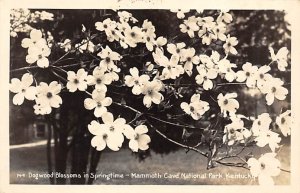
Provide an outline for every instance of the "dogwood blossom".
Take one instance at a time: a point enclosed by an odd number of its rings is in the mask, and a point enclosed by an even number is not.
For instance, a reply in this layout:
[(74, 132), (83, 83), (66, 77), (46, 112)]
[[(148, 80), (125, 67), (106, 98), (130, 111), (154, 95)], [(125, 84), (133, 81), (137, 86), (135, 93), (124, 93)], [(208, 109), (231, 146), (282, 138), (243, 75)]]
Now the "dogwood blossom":
[(92, 53), (94, 53), (95, 49), (95, 46), (93, 42), (87, 39), (85, 39), (80, 42), (82, 43), (75, 44), (75, 48), (77, 48), (81, 54), (82, 53), (85, 51)]
[(47, 68), (49, 65), (49, 61), (47, 57), (51, 54), (51, 50), (50, 49), (47, 45), (42, 42), (38, 42), (33, 46), (29, 47), (28, 51), (28, 55), (26, 57), (26, 61), (27, 63), (32, 64), (35, 62), (37, 62), (37, 65), (41, 68)]
[(58, 43), (59, 46), (65, 50), (65, 52), (69, 52), (71, 49), (72, 48), (71, 41), (70, 39), (65, 39), (63, 43), (59, 42)]
[(164, 98), (162, 94), (158, 92), (163, 88), (161, 87), (163, 87), (161, 82), (154, 80), (150, 82), (149, 81), (145, 82), (144, 85), (141, 90), (144, 95), (143, 101), (144, 105), (148, 108), (152, 105), (152, 102), (156, 104), (159, 104)]
[(258, 177), (258, 181), (260, 185), (274, 185), (274, 182), (272, 178), (274, 176), (278, 176), (280, 173), (280, 167), (281, 165), (279, 160), (275, 158), (276, 154), (274, 153), (265, 153), (267, 154), (263, 154), (258, 160), (254, 158), (250, 158), (247, 162), (248, 166), (250, 167), (250, 171), (251, 173), (254, 177)]
[(231, 23), (233, 19), (231, 14), (227, 12), (229, 12), (229, 10), (222, 10), (219, 15), (217, 19), (217, 21), (218, 23), (223, 22), (223, 21), (227, 23)]
[(99, 90), (95, 89), (92, 93), (92, 98), (86, 98), (84, 101), (84, 107), (89, 110), (95, 109), (94, 110), (94, 114), (96, 118), (101, 117), (106, 111), (107, 113), (107, 107), (111, 105), (112, 103), (112, 99), (109, 97), (104, 96), (106, 95), (105, 90)]
[(57, 81), (53, 81), (48, 85), (47, 83), (43, 82), (41, 82), (37, 88), (37, 96), (36, 101), (37, 105), (36, 108), (42, 108), (41, 112), (45, 113), (43, 114), (47, 114), (51, 113), (52, 108), (59, 108), (62, 103), (62, 98), (58, 95), (61, 91), (61, 83), (60, 85)]
[(223, 46), (225, 53), (225, 54), (229, 54), (230, 53), (234, 55), (236, 55), (238, 53), (236, 49), (233, 47), (236, 46), (238, 43), (238, 41), (236, 37), (230, 37), (230, 35), (228, 35)]
[(135, 27), (125, 29), (124, 33), (125, 35), (125, 43), (129, 45), (131, 47), (136, 47), (137, 45), (137, 43), (139, 43), (143, 41), (143, 34), (142, 29), (136, 26), (133, 26)]
[(112, 29), (115, 29), (117, 26), (116, 22), (111, 20), (112, 19), (108, 18), (104, 20), (102, 21), (104, 22), (96, 22), (95, 25), (96, 29), (100, 31), (105, 31), (106, 33)]
[(276, 123), (284, 136), (287, 136), (291, 134), (291, 115), (290, 117), (291, 112), (292, 111), (288, 110), (276, 117)]
[(181, 62), (184, 62), (184, 69), (186, 73), (190, 76), (192, 75), (193, 65), (194, 64), (199, 64), (200, 60), (199, 56), (195, 55), (195, 49), (193, 48), (187, 48), (189, 49), (185, 49), (181, 52), (183, 52), (182, 57), (180, 59)]
[(213, 84), (212, 79), (214, 79), (218, 76), (218, 72), (214, 69), (206, 69), (206, 68), (202, 66), (198, 66), (197, 69), (197, 70), (199, 74), (195, 77), (196, 83), (200, 85), (203, 84), (203, 88), (206, 90), (209, 90), (213, 88)]
[(174, 55), (178, 55), (179, 57), (179, 58), (183, 56), (183, 48), (187, 45), (183, 42), (179, 42), (181, 43), (171, 44), (167, 44), (167, 50), (170, 54)]
[(129, 148), (134, 152), (138, 152), (139, 149), (144, 151), (148, 149), (149, 147), (149, 145), (147, 145), (151, 142), (151, 138), (146, 134), (148, 131), (148, 129), (146, 125), (138, 125), (134, 130), (130, 127), (126, 127), (126, 128), (124, 131), (124, 135), (130, 140), (129, 143)]
[(238, 82), (242, 82), (246, 81), (246, 85), (250, 88), (254, 88), (256, 84), (255, 74), (257, 73), (258, 69), (258, 67), (256, 66), (252, 66), (252, 64), (248, 62), (246, 62), (243, 66), (242, 68), (243, 70), (237, 72), (236, 75), (236, 81)]
[(195, 36), (194, 32), (199, 30), (199, 26), (197, 24), (197, 18), (196, 20), (195, 16), (192, 16), (190, 17), (186, 20), (183, 21), (183, 24), (180, 24), (180, 30), (182, 33), (186, 33), (190, 36), (189, 37), (193, 38)]
[(137, 68), (135, 66), (134, 68), (130, 68), (130, 70), (129, 70), (131, 75), (126, 75), (125, 78), (125, 84), (129, 87), (133, 87), (132, 89), (132, 93), (136, 95), (137, 95), (141, 94), (143, 85), (146, 83), (144, 82), (148, 82), (150, 78), (149, 76), (144, 74), (140, 76), (139, 77), (139, 72)]
[(270, 66), (264, 65), (260, 67), (259, 68), (255, 73), (254, 75), (256, 82), (257, 87), (260, 89), (264, 86), (267, 79), (270, 78), (271, 78), (271, 76), (268, 72), (271, 70)]
[(184, 112), (191, 116), (195, 120), (199, 120), (205, 112), (209, 110), (210, 108), (209, 103), (205, 101), (200, 100), (200, 94), (194, 94), (191, 98), (189, 104), (185, 102), (182, 102), (181, 105), (180, 105)]
[(272, 121), (271, 117), (270, 117), (269, 113), (263, 113), (257, 116), (259, 117), (253, 121), (252, 125), (251, 130), (254, 136), (258, 136), (261, 131), (268, 131), (270, 127), (270, 125)]
[(88, 129), (91, 134), (96, 135), (92, 138), (91, 143), (92, 147), (96, 147), (97, 152), (98, 151), (102, 151), (106, 146), (112, 150), (114, 151), (118, 151), (120, 148), (123, 142), (124, 138), (122, 134), (114, 134), (110, 131), (110, 127), (109, 126), (105, 124), (101, 124), (94, 120), (88, 125)]
[(273, 104), (275, 98), (277, 98), (279, 100), (283, 100), (285, 99), (287, 94), (288, 94), (288, 90), (287, 89), (283, 87), (284, 82), (281, 79), (277, 78), (268, 78), (270, 79), (265, 79), (267, 80), (263, 83), (261, 88), (260, 89), (262, 93), (266, 94), (266, 97), (267, 105), (269, 105)]
[(77, 89), (81, 91), (85, 91), (87, 88), (87, 72), (82, 68), (78, 70), (76, 74), (72, 71), (68, 71), (67, 73), (68, 77), (67, 75), (68, 82), (66, 86), (70, 93), (71, 92), (75, 92)]
[(236, 68), (237, 67), (236, 64), (232, 63), (228, 60), (224, 58), (225, 59), (220, 60), (218, 63), (219, 72), (224, 74), (225, 75), (225, 79), (229, 82), (231, 82), (236, 78), (236, 74), (232, 69), (232, 68)]
[(32, 29), (30, 33), (30, 38), (24, 38), (21, 43), (21, 46), (24, 48), (29, 48), (36, 45), (37, 44), (41, 45), (43, 44), (47, 44), (46, 40), (43, 37), (42, 39), (42, 34), (41, 30), (33, 29)]
[(187, 13), (191, 11), (189, 10), (176, 9), (172, 9), (169, 11), (176, 13), (177, 13), (177, 18), (179, 19), (183, 19), (185, 17), (185, 13)]
[(106, 69), (110, 69), (115, 68), (115, 64), (114, 61), (118, 61), (122, 58), (119, 53), (112, 51), (110, 47), (108, 46), (107, 45), (105, 49), (101, 49), (103, 50), (96, 55), (98, 56), (102, 59), (99, 65), (100, 67), (106, 70)]
[(289, 52), (287, 48), (285, 47), (280, 48), (276, 55), (275, 56), (274, 49), (271, 47), (269, 47), (269, 49), (271, 56), (272, 61), (276, 61), (278, 65), (278, 69), (281, 71), (286, 71), (286, 67), (288, 66), (287, 60), (287, 56)]
[(235, 113), (239, 107), (239, 103), (235, 98), (237, 97), (237, 93), (227, 93), (224, 95), (221, 93), (220, 93), (217, 98), (218, 100), (218, 104), (224, 117), (228, 116), (227, 115), (227, 113), (228, 111), (230, 115), (236, 114)]
[(268, 144), (272, 151), (272, 152), (276, 151), (274, 150), (279, 147), (278, 143), (280, 143), (281, 139), (279, 136), (279, 134), (272, 131), (268, 129), (269, 130), (261, 130), (258, 135), (255, 139), (256, 143), (257, 146), (262, 147), (266, 146)]
[(105, 73), (105, 70), (100, 68), (101, 67), (96, 67), (93, 71), (93, 75), (88, 75), (86, 79), (87, 79), (87, 84), (90, 85), (95, 85), (95, 88), (99, 90), (105, 90), (106, 93), (107, 87), (105, 86), (111, 84), (112, 80), (112, 78), (109, 74)]
[(227, 142), (227, 145), (231, 146), (232, 145), (236, 142), (244, 143), (246, 141), (244, 140), (248, 138), (251, 136), (251, 132), (247, 129), (244, 127), (244, 123), (241, 117), (236, 116), (231, 116), (230, 118), (232, 121), (233, 122), (225, 126), (224, 131), (223, 141), (224, 143)]
[(31, 86), (33, 82), (33, 77), (31, 74), (27, 73), (25, 73), (20, 80), (16, 78), (11, 79), (11, 82), (9, 86), (10, 91), (17, 94), (13, 97), (13, 104), (17, 105), (21, 105), (24, 101), (24, 97), (25, 98), (29, 100), (34, 100), (36, 97), (36, 87), (32, 86)]

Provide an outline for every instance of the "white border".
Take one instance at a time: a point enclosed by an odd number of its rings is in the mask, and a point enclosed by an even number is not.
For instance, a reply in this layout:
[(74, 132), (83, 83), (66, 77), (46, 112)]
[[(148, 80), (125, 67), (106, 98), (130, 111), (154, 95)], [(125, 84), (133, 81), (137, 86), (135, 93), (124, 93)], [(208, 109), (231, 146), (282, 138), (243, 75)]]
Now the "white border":
[[(300, 48), (299, 50), (300, 40), (299, 20), (300, 1), (288, 0), (252, 0), (248, 1), (244, 0), (214, 0), (210, 1), (196, 0), (186, 0), (175, 2), (175, 0), (65, 0), (63, 3), (62, 0), (51, 0), (47, 1), (37, 0), (9, 0), (0, 0), (0, 24), (1, 28), (0, 33), (0, 87), (1, 91), (0, 110), (0, 122), (2, 126), (0, 130), (0, 193), (7, 193), (14, 192), (18, 193), (49, 192), (57, 191), (62, 192), (81, 192), (114, 192), (118, 191), (127, 192), (135, 192), (139, 191), (146, 192), (186, 192), (199, 191), (207, 193), (216, 192), (241, 192), (245, 193), (250, 192), (271, 192), (273, 193), (294, 192), (300, 193), (300, 185), (299, 181), (300, 177), (300, 139), (300, 119), (299, 115), (300, 105), (300, 94), (299, 89), (300, 81), (297, 77), (300, 70)], [(292, 129), (291, 178), (291, 185), (270, 187), (255, 186), (219, 185), (143, 185), (92, 185), (88, 186), (74, 185), (59, 186), (47, 185), (9, 185), (9, 145), (8, 141), (9, 137), (8, 123), (9, 117), (8, 97), (9, 69), (9, 12), (10, 8), (23, 8), (81, 9), (104, 9), (108, 8), (139, 9), (168, 9), (172, 8), (213, 9), (275, 9), (288, 11), (292, 16), (292, 83), (291, 87), (292, 93), (292, 113), (294, 117), (294, 121)]]

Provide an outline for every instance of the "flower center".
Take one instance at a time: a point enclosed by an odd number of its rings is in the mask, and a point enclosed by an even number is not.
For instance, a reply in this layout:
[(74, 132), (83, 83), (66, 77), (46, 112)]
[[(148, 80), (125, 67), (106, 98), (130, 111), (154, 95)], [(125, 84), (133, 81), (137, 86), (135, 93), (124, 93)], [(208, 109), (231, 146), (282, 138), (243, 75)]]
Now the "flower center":
[(180, 53), (180, 49), (178, 47), (176, 50), (177, 53)]
[(20, 91), (23, 93), (27, 92), (26, 91), (24, 88)]
[(216, 31), (217, 33), (221, 31), (217, 28)]
[(130, 34), (132, 38), (133, 36), (133, 39), (136, 35), (135, 32), (131, 32)]
[(102, 106), (101, 102), (97, 102), (97, 106), (98, 108), (102, 107)]
[(103, 26), (103, 28), (107, 28), (108, 27), (105, 23)]
[(232, 45), (229, 41), (228, 46), (229, 47), (233, 46)]
[(102, 134), (104, 135), (102, 136), (105, 141), (108, 137), (109, 136), (105, 133), (106, 134)]
[(188, 26), (185, 28), (188, 30), (190, 30), (190, 27)]
[(111, 30), (112, 35), (115, 35), (116, 34), (114, 30)]
[(106, 63), (108, 63), (112, 60), (108, 57), (105, 58)]
[(260, 74), (259, 76), (262, 80), (264, 78), (264, 74)]
[(137, 85), (140, 83), (138, 82), (140, 81), (136, 80), (133, 82)]
[(231, 128), (230, 131), (229, 129), (230, 134), (234, 134), (235, 132), (235, 130)]
[(171, 66), (168, 66), (167, 69), (170, 70), (171, 70)]
[(97, 84), (101, 84), (102, 82), (103, 81), (99, 78), (96, 80)]
[(77, 84), (79, 83), (79, 81), (76, 77), (76, 79), (74, 79), (74, 83)]
[(139, 138), (139, 134), (135, 134), (134, 136), (134, 140), (138, 140)]
[(224, 105), (227, 105), (229, 101), (227, 100), (229, 99), (225, 99), (223, 102)]
[(191, 112), (195, 112), (193, 111), (195, 110), (193, 106), (191, 106), (190, 109)]
[(258, 125), (261, 125), (261, 121), (258, 121)]
[(116, 129), (112, 126), (108, 129), (110, 129), (110, 131), (114, 131)]
[(193, 59), (190, 57), (188, 57), (187, 60), (189, 62)]
[(150, 37), (147, 37), (146, 41), (147, 40), (149, 43), (150, 41)]
[(281, 118), (281, 124), (283, 124), (287, 121), (286, 120), (283, 116), (283, 118)]
[(227, 72), (230, 72), (232, 70), (229, 68), (227, 68)]
[(247, 73), (245, 74), (248, 78), (250, 76), (250, 72), (246, 72)]
[(273, 94), (274, 93), (276, 92), (276, 88), (274, 87), (273, 86), (271, 90)]
[(149, 90), (148, 91), (148, 95), (151, 96), (153, 95), (153, 90), (151, 89)]
[(260, 164), (261, 170), (265, 169), (265, 167), (266, 167), (264, 163), (262, 163)]
[(44, 57), (40, 54), (39, 56), (38, 54), (38, 58), (39, 60), (43, 58)]

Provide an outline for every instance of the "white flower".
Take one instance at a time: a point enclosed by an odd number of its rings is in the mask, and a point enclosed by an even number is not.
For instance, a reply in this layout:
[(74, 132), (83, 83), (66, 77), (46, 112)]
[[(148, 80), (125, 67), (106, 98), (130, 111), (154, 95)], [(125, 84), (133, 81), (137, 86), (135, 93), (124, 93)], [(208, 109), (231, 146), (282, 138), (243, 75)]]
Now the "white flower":
[(223, 46), (225, 53), (226, 54), (232, 53), (231, 54), (235, 55), (237, 54), (237, 50), (233, 47), (236, 46), (238, 43), (238, 41), (236, 37), (230, 37), (230, 35), (227, 36), (229, 37), (227, 37)]
[(62, 104), (62, 100), (60, 96), (58, 95), (61, 91), (61, 83), (60, 85), (57, 81), (53, 81), (48, 85), (47, 83), (43, 82), (41, 82), (37, 88), (37, 94), (36, 103), (42, 108), (47, 109), (46, 114), (48, 114), (51, 112), (51, 108), (57, 108)]
[(259, 115), (257, 119), (254, 120), (252, 126), (251, 130), (254, 136), (258, 136), (261, 131), (265, 131), (269, 130), (271, 122), (272, 122), (272, 120), (269, 114), (267, 113), (263, 113)]
[(49, 61), (47, 57), (50, 55), (51, 51), (50, 49), (45, 42), (41, 41), (40, 41), (32, 45), (28, 48), (28, 54), (26, 57), (26, 62), (30, 64), (32, 64), (35, 62), (37, 62), (37, 65), (42, 68), (47, 68), (49, 65)]
[(200, 62), (202, 62), (199, 64), (202, 64), (207, 68), (211, 69), (214, 68), (215, 65), (211, 58), (209, 56), (201, 54), (199, 57), (200, 58)]
[(218, 74), (216, 70), (214, 69), (206, 69), (206, 68), (202, 66), (198, 66), (197, 69), (197, 70), (199, 74), (195, 77), (196, 83), (200, 85), (203, 84), (203, 88), (206, 90), (209, 90), (213, 88), (213, 82), (211, 80), (216, 78)]
[(270, 78), (265, 81), (263, 85), (260, 89), (263, 93), (267, 94), (266, 97), (267, 105), (272, 105), (274, 101), (275, 97), (276, 98), (279, 100), (283, 100), (285, 99), (287, 94), (288, 94), (288, 89), (284, 88), (283, 86), (284, 82), (278, 78)]
[(134, 23), (136, 23), (138, 20), (132, 16), (132, 14), (126, 11), (118, 11), (117, 13), (119, 17), (121, 23), (129, 23), (127, 22), (132, 21)]
[(125, 42), (131, 47), (136, 47), (137, 45), (137, 43), (139, 43), (143, 41), (143, 33), (141, 29), (136, 26), (133, 26), (135, 27), (125, 29), (124, 33), (125, 37)]
[(230, 61), (224, 58), (225, 59), (220, 60), (218, 63), (219, 70), (220, 72), (225, 74), (225, 78), (228, 82), (232, 82), (236, 77), (236, 73), (232, 70), (232, 68), (236, 68), (236, 64), (230, 63)]
[(69, 39), (65, 39), (65, 41), (63, 43), (59, 42), (58, 45), (66, 51), (64, 52), (66, 52), (70, 51), (72, 47), (71, 44), (71, 40)]
[(193, 48), (187, 48), (189, 49), (185, 49), (181, 52), (183, 52), (182, 57), (180, 59), (181, 62), (184, 62), (184, 69), (186, 73), (190, 76), (192, 75), (193, 65), (194, 64), (199, 64), (200, 60), (199, 56), (195, 55), (195, 49)]
[(261, 130), (258, 135), (255, 139), (256, 143), (257, 146), (262, 147), (266, 146), (268, 144), (272, 151), (272, 152), (276, 151), (274, 150), (279, 147), (278, 143), (280, 143), (281, 139), (278, 134), (269, 130)]
[(278, 69), (281, 71), (285, 71), (287, 66), (288, 66), (287, 60), (287, 56), (289, 52), (287, 48), (285, 47), (280, 48), (276, 55), (275, 56), (274, 49), (271, 47), (269, 47), (269, 49), (271, 56), (272, 61), (276, 61), (278, 65)]
[(170, 54), (175, 55), (179, 55), (177, 56), (182, 57), (183, 53), (183, 51), (182, 53), (183, 48), (187, 45), (183, 42), (175, 44), (167, 44), (167, 50)]
[(33, 82), (33, 77), (31, 74), (27, 73), (25, 73), (20, 80), (16, 78), (11, 79), (11, 82), (9, 86), (10, 91), (17, 94), (13, 97), (13, 104), (17, 105), (21, 105), (23, 103), (24, 99), (25, 98), (29, 100), (34, 100), (36, 97), (36, 88), (33, 86), (31, 86)]
[(152, 102), (156, 104), (159, 104), (164, 98), (162, 94), (158, 92), (162, 89), (162, 83), (158, 81), (154, 80), (150, 82), (145, 82), (143, 87), (142, 88), (142, 94), (144, 94), (145, 95), (143, 99), (144, 106), (145, 105), (148, 109), (151, 106)]
[(232, 116), (231, 119), (232, 121), (233, 122), (225, 126), (224, 131), (223, 142), (227, 142), (227, 145), (231, 146), (232, 145), (236, 142), (244, 143), (244, 139), (245, 139), (251, 136), (251, 134), (249, 130), (247, 130), (244, 126), (244, 122), (240, 119), (242, 118)]
[(226, 26), (222, 23), (218, 23), (213, 29), (213, 32), (217, 39), (222, 40), (220, 41), (224, 41), (226, 40), (226, 36), (225, 34), (226, 30)]
[(105, 70), (98, 67), (96, 67), (93, 71), (93, 75), (88, 75), (87, 77), (87, 81), (88, 85), (95, 85), (95, 88), (99, 90), (105, 90), (106, 93), (107, 87), (105, 86), (111, 84), (112, 80), (112, 78), (109, 74), (105, 73)]
[(97, 151), (102, 151), (107, 146), (112, 150), (114, 151), (118, 151), (122, 145), (124, 138), (121, 132), (117, 127), (115, 128), (113, 124), (114, 124), (113, 119), (111, 121), (111, 117), (108, 113), (103, 117), (105, 117), (103, 120), (104, 124), (101, 124), (96, 121), (93, 120), (88, 126), (88, 128), (91, 134), (96, 135), (92, 138), (91, 143), (91, 145), (96, 148)]
[(291, 134), (291, 115), (290, 117), (291, 112), (292, 111), (288, 110), (278, 116), (277, 118), (276, 116), (276, 123), (284, 136), (287, 136)]
[(144, 83), (149, 81), (150, 77), (147, 75), (143, 75), (139, 76), (139, 72), (137, 68), (135, 66), (134, 68), (130, 68), (130, 72), (131, 76), (130, 75), (126, 75), (125, 78), (125, 84), (129, 87), (133, 87), (132, 89), (132, 93), (136, 95), (142, 94), (140, 93), (142, 92), (141, 90)]
[(191, 10), (186, 10), (176, 9), (172, 9), (169, 11), (176, 13), (177, 13), (177, 18), (182, 19), (185, 17), (185, 13), (191, 12), (189, 11)]
[(227, 115), (227, 113), (228, 111), (230, 115), (235, 114), (235, 113), (239, 107), (239, 103), (235, 98), (237, 97), (237, 93), (226, 93), (225, 96), (221, 93), (220, 93), (217, 98), (218, 100), (218, 104), (224, 117), (228, 116)]
[(82, 68), (77, 71), (77, 74), (74, 73), (76, 72), (70, 71), (67, 72), (68, 76), (67, 75), (68, 82), (66, 86), (70, 93), (71, 92), (75, 92), (77, 89), (81, 91), (85, 91), (87, 88), (87, 81), (86, 83), (87, 76), (87, 72)]
[(92, 41), (84, 39), (85, 40), (80, 41), (82, 42), (77, 44), (76, 43), (75, 48), (78, 48), (79, 52), (82, 53), (85, 51), (87, 51), (91, 53), (93, 53), (95, 50), (95, 46)]
[(155, 43), (158, 48), (161, 48), (163, 46), (167, 43), (167, 39), (161, 36), (157, 38)]
[(96, 29), (100, 31), (104, 31), (106, 32), (112, 29), (115, 29), (117, 26), (116, 22), (111, 20), (112, 19), (108, 18), (106, 19), (102, 22), (96, 22), (95, 25)]
[(274, 176), (278, 176), (280, 173), (280, 167), (281, 165), (279, 160), (275, 158), (276, 154), (274, 153), (267, 153), (263, 155), (262, 155), (258, 160), (254, 158), (250, 158), (247, 162), (248, 166), (249, 164), (251, 174), (255, 177), (258, 177), (259, 184), (264, 185), (274, 185), (274, 182), (272, 178), (270, 177)]
[(187, 102), (182, 102), (181, 105), (180, 105), (184, 112), (191, 116), (195, 120), (199, 120), (205, 112), (209, 110), (210, 109), (209, 104), (208, 102), (200, 100), (200, 94), (195, 94), (191, 97), (190, 102), (190, 104), (186, 103)]
[(124, 131), (124, 135), (130, 140), (129, 143), (129, 148), (134, 152), (138, 152), (139, 149), (145, 151), (143, 150), (147, 150), (149, 147), (149, 145), (148, 145), (151, 141), (150, 137), (146, 134), (148, 131), (148, 129), (146, 125), (138, 125), (134, 130), (130, 127), (127, 127)]
[(227, 13), (230, 11), (228, 10), (223, 10), (222, 12), (221, 10), (219, 17), (218, 15), (217, 21), (218, 23), (223, 22), (223, 21), (227, 23), (231, 23), (233, 19), (231, 14)]
[(104, 96), (106, 95), (106, 94), (104, 90), (99, 90), (95, 89), (92, 93), (92, 98), (86, 98), (84, 101), (84, 107), (89, 110), (95, 109), (94, 110), (94, 114), (97, 118), (102, 116), (106, 111), (107, 113), (107, 106), (110, 106), (112, 103), (112, 99), (109, 97)]
[(156, 42), (154, 38), (156, 37), (155, 33), (148, 33), (150, 32), (146, 33), (145, 34), (143, 37), (143, 41), (146, 45), (146, 47), (149, 51), (153, 51), (154, 47), (156, 44)]
[(147, 21), (149, 20), (147, 19), (143, 21), (142, 27), (142, 31), (154, 38), (156, 37), (155, 32), (155, 25), (154, 27), (151, 21)]
[(119, 53), (113, 51), (108, 47), (110, 46), (106, 46), (106, 48), (105, 49), (101, 49), (103, 50), (96, 55), (98, 56), (102, 59), (100, 63), (100, 67), (104, 69), (109, 69), (116, 68), (115, 63), (114, 65), (114, 61), (118, 61), (122, 58)]
[(197, 18), (196, 20), (195, 16), (191, 16), (193, 17), (189, 17), (188, 20), (184, 20), (183, 24), (180, 24), (180, 31), (183, 33), (188, 33), (189, 37), (193, 38), (194, 36), (194, 32), (199, 30), (199, 26), (197, 24)]
[(21, 46), (24, 48), (29, 48), (33, 46), (38, 43), (38, 44), (42, 45), (40, 44), (44, 44), (46, 45), (47, 43), (45, 39), (43, 38), (42, 37), (42, 32), (40, 30), (32, 29), (30, 33), (30, 39), (28, 38), (24, 38), (22, 41)]
[(271, 70), (270, 66), (264, 65), (262, 66), (255, 72), (254, 76), (256, 80), (257, 87), (260, 89), (262, 88), (267, 79), (271, 78), (271, 76), (268, 72)]
[(256, 72), (257, 74), (258, 68), (257, 66), (252, 66), (252, 64), (248, 62), (246, 62), (243, 66), (242, 68), (243, 70), (237, 72), (236, 75), (236, 81), (238, 82), (242, 82), (246, 81), (246, 85), (250, 88), (251, 88), (255, 87), (256, 81), (255, 76)]

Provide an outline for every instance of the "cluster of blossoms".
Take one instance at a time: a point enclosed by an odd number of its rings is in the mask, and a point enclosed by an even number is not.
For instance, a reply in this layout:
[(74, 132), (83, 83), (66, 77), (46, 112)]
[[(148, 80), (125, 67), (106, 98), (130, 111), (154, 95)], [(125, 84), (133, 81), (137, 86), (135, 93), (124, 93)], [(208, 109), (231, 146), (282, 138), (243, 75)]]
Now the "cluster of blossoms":
[(39, 12), (41, 11), (30, 12), (30, 10), (28, 9), (12, 9), (10, 13), (10, 24), (11, 22), (10, 31), (10, 36), (15, 37), (17, 36), (17, 33), (22, 32), (26, 33), (32, 31), (30, 30), (35, 29), (28, 24), (32, 23), (36, 23), (40, 20), (48, 20), (52, 21), (54, 16), (53, 14), (45, 11)]
[[(228, 11), (221, 11), (219, 15), (216, 20), (212, 17), (211, 16), (203, 17), (199, 17), (191, 16), (184, 20), (182, 24), (180, 24), (180, 30), (182, 33), (186, 33), (188, 34), (190, 38), (194, 38), (196, 33), (201, 40), (202, 38), (202, 44), (210, 45), (212, 41), (221, 40), (219, 41), (225, 42), (223, 45), (224, 50), (225, 54), (229, 54), (230, 53), (236, 55), (237, 53), (236, 49), (234, 48), (238, 43), (237, 38), (235, 37), (230, 37), (230, 35), (226, 35), (226, 24), (231, 23), (233, 19), (232, 18), (231, 14), (228, 13)], [(186, 17), (185, 16), (184, 13), (188, 13), (187, 12), (179, 11), (177, 13), (177, 17), (182, 19)]]
[(42, 68), (47, 68), (49, 65), (49, 61), (47, 57), (51, 54), (51, 49), (49, 48), (47, 40), (44, 38), (42, 33), (40, 30), (32, 29), (30, 33), (30, 38), (23, 38), (21, 46), (24, 48), (28, 48), (28, 54), (26, 57), (26, 62), (30, 64), (30, 65), (36, 62), (39, 67)]
[(130, 125), (126, 124), (126, 120), (123, 118), (118, 118), (114, 120), (113, 114), (107, 112), (102, 115), (102, 124), (94, 120), (88, 125), (89, 132), (96, 136), (94, 136), (91, 141), (91, 145), (97, 149), (98, 151), (102, 151), (106, 146), (110, 149), (114, 151), (119, 151), (122, 146), (124, 139), (124, 135), (129, 141), (129, 147), (133, 152), (137, 152), (139, 150), (137, 149), (146, 150), (149, 148), (148, 144), (151, 140), (147, 134), (148, 130), (147, 126), (143, 125), (139, 125), (134, 130)]
[[(221, 58), (220, 53), (213, 50), (210, 55), (196, 53), (196, 49), (187, 45), (183, 42), (168, 42), (164, 36), (156, 37), (155, 28), (151, 21), (144, 20), (141, 27), (134, 25), (139, 21), (126, 11), (117, 11), (118, 21), (108, 18), (95, 24), (96, 29), (105, 33), (109, 42), (117, 41), (123, 49), (134, 48), (143, 43), (152, 56), (154, 62), (146, 62), (146, 74), (140, 74), (141, 66), (131, 67), (128, 75), (124, 75), (124, 84), (131, 89), (133, 95), (143, 95), (143, 104), (149, 109), (153, 104), (160, 104), (164, 99), (163, 93), (166, 89), (165, 82), (175, 80), (185, 74), (196, 79), (195, 82), (205, 90), (214, 90), (214, 81), (218, 76), (230, 83), (234, 81), (245, 84), (248, 88), (258, 88), (266, 97), (267, 105), (272, 105), (275, 99), (284, 100), (289, 92), (283, 86), (283, 81), (270, 75), (270, 64), (276, 62), (280, 71), (285, 71), (288, 65), (287, 60), (288, 50), (284, 46), (275, 54), (273, 48), (269, 47), (272, 62), (268, 65), (256, 66), (248, 62), (242, 65), (242, 69), (238, 71), (233, 70), (239, 66), (226, 59), (229, 54), (237, 55), (235, 47), (238, 43), (237, 38), (226, 34), (226, 25), (233, 21), (232, 16), (226, 11), (221, 11), (216, 20), (212, 17), (191, 16), (185, 19), (191, 10), (170, 10), (176, 13), (178, 18), (183, 20), (179, 27), (182, 33), (186, 33), (192, 38), (197, 34), (203, 44), (210, 45), (214, 40), (223, 42), (225, 57)], [(66, 71), (67, 79), (66, 87), (69, 92), (83, 91), (91, 96), (83, 101), (86, 110), (92, 110), (97, 120), (93, 120), (88, 126), (89, 132), (94, 135), (90, 144), (99, 151), (104, 150), (106, 146), (113, 151), (119, 151), (126, 137), (129, 141), (129, 148), (134, 152), (141, 150), (147, 150), (151, 141), (147, 126), (142, 124), (138, 125), (134, 128), (123, 118), (119, 117), (115, 119), (113, 114), (109, 112), (110, 105), (114, 103), (112, 98), (108, 96), (108, 86), (120, 79), (121, 70), (118, 64), (123, 57), (106, 45), (104, 49), (101, 44), (101, 50), (97, 55), (100, 59), (99, 65), (95, 67), (90, 75), (83, 67), (76, 71)], [(262, 155), (258, 160), (251, 158), (247, 161), (252, 175), (258, 178), (260, 183), (273, 184), (272, 176), (280, 175), (280, 163), (275, 157), (275, 153), (281, 141), (281, 137), (272, 127), (272, 117), (267, 113), (263, 113), (253, 120), (251, 128), (246, 128), (244, 121), (251, 121), (251, 119), (237, 113), (239, 106), (238, 95), (235, 91), (230, 93), (218, 93), (217, 104), (223, 117), (227, 117), (232, 121), (222, 129), (223, 143), (229, 146), (240, 143), (246, 144), (250, 141), (255, 142), (258, 147), (269, 146), (272, 152)], [(57, 108), (63, 103), (59, 94), (62, 89), (62, 85), (55, 81), (49, 84), (42, 82), (33, 86), (34, 78), (32, 74), (26, 72), (21, 79), (13, 78), (10, 84), (10, 91), (17, 94), (12, 98), (15, 105), (21, 105), (25, 99), (35, 101), (34, 113), (43, 115), (51, 113), (52, 108)], [(48, 57), (51, 53), (51, 46), (53, 39), (50, 32), (47, 32), (47, 39), (41, 30), (33, 29), (28, 25), (26, 30), (30, 32), (30, 38), (22, 39), (22, 47), (28, 48), (27, 63), (32, 64), (36, 62), (39, 67), (46, 69), (49, 65)], [(199, 121), (212, 107), (209, 103), (200, 99), (200, 94), (192, 94), (189, 103), (183, 101), (180, 106), (183, 111), (194, 119)], [(45, 12), (39, 12), (31, 13), (27, 10), (12, 12), (13, 18), (17, 18), (22, 22), (28, 22), (30, 16), (33, 23), (37, 17), (43, 20), (53, 20), (53, 14)], [(276, 117), (276, 124), (285, 137), (291, 134), (291, 111), (287, 110)], [(74, 46), (79, 52), (93, 54), (98, 50), (90, 38), (88, 37)], [(73, 49), (70, 39), (66, 39), (57, 45), (68, 53)], [(87, 91), (90, 85), (94, 89), (91, 93)], [(19, 33), (23, 30), (13, 26)], [(196, 69), (198, 74), (192, 76)], [(83, 25), (82, 32), (86, 30)], [(196, 11), (201, 14), (201, 10)]]
[(185, 102), (183, 102), (181, 103), (181, 107), (184, 111), (186, 113), (191, 116), (195, 120), (199, 120), (205, 112), (209, 110), (210, 109), (209, 104), (208, 102), (200, 100), (200, 94), (194, 94), (191, 98), (189, 104)]
[(16, 78), (12, 78), (10, 85), (10, 91), (17, 94), (13, 97), (13, 104), (18, 105), (24, 104), (23, 103), (25, 98), (29, 100), (35, 100), (36, 104), (33, 106), (35, 114), (40, 115), (50, 114), (52, 110), (52, 108), (58, 108), (62, 104), (62, 100), (60, 96), (58, 95), (61, 91), (61, 85), (56, 81), (52, 81), (49, 85), (45, 82), (41, 82), (38, 86), (32, 86), (34, 80), (32, 75), (28, 73), (26, 73), (22, 76), (21, 80)]

